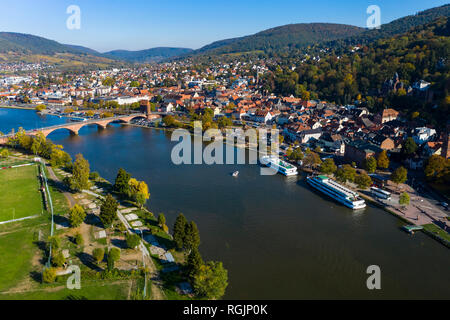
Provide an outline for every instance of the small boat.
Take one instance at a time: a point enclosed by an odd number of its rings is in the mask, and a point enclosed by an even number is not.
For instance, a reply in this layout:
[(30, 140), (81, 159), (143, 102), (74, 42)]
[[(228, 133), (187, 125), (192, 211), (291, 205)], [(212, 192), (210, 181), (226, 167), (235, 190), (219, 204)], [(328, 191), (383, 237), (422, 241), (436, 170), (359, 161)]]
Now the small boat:
[(238, 177), (239, 173), (239, 171), (236, 171), (232, 173), (233, 178), (234, 177)]

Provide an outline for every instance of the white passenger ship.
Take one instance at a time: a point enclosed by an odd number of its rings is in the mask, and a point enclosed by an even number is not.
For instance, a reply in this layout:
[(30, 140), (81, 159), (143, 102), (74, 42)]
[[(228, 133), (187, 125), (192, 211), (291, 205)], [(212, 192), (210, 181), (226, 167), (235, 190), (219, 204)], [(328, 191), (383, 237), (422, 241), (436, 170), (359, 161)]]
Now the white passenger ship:
[(348, 189), (329, 178), (325, 176), (317, 176), (315, 177), (308, 177), (307, 181), (311, 186), (325, 194), (329, 196), (340, 203), (354, 210), (366, 208), (365, 200), (360, 197), (357, 193)]
[(268, 167), (272, 168), (282, 174), (286, 176), (293, 176), (298, 175), (297, 167), (286, 162), (275, 156), (264, 156), (260, 158), (260, 162)]

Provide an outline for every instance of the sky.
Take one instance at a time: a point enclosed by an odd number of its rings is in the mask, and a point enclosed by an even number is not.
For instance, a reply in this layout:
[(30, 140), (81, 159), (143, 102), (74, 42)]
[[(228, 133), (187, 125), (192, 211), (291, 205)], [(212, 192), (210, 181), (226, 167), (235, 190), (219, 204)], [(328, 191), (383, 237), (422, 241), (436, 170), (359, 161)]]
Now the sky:
[[(434, 7), (446, 4), (448, 0), (313, 0), (208, 0), (38, 0), (0, 0), (0, 31), (27, 33), (40, 36), (67, 44), (81, 45), (103, 52), (118, 49), (139, 50), (162, 46), (169, 47), (184, 47), (196, 49), (215, 41), (253, 34), (269, 28), (292, 23), (326, 22), (347, 24), (365, 27), (368, 16), (366, 12), (368, 5), (378, 5), (381, 10), (381, 22), (386, 23), (401, 17)], [(66, 23), (70, 16), (66, 10), (71, 5), (77, 5), (80, 9), (80, 29), (68, 29)]]

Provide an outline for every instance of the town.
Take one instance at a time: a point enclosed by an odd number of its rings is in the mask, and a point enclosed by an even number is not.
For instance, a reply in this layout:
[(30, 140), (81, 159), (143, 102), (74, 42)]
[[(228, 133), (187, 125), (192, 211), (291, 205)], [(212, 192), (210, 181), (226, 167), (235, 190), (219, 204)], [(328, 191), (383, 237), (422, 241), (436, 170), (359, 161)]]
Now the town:
[[(198, 305), (206, 300), (337, 299), (363, 299), (448, 298), (448, 250), (450, 246), (450, 197), (449, 46), (450, 4), (415, 12), (397, 9), (400, 18), (379, 26), (360, 26), (328, 22), (287, 24), (276, 27), (261, 18), (266, 30), (224, 40), (202, 39), (201, 32), (217, 29), (216, 22), (205, 16), (209, 28), (200, 23), (195, 36), (183, 34), (186, 25), (178, 30), (192, 48), (158, 46), (171, 40), (171, 32), (161, 33), (164, 42), (144, 33), (155, 28), (141, 16), (149, 4), (129, 4), (117, 13), (132, 12), (141, 17), (142, 30), (131, 30), (129, 24), (117, 23), (114, 30), (92, 32), (92, 16), (76, 5), (69, 6), (65, 33), (53, 37), (60, 42), (25, 33), (0, 31), (0, 256), (0, 300), (189, 300), (181, 313), (217, 317), (226, 312), (220, 305)], [(237, 312), (241, 305), (229, 306), (237, 314), (272, 314), (272, 310)], [(372, 8), (375, 21), (381, 9), (375, 5), (363, 12), (364, 21)], [(317, 12), (317, 4), (310, 4), (311, 20)], [(173, 26), (184, 19), (174, 14)], [(138, 51), (149, 43), (159, 45)], [(83, 41), (66, 37), (78, 34)], [(231, 26), (229, 34), (241, 34)], [(167, 26), (156, 17), (157, 26)], [(98, 18), (107, 26), (111, 21)], [(101, 10), (114, 11), (112, 5)]]

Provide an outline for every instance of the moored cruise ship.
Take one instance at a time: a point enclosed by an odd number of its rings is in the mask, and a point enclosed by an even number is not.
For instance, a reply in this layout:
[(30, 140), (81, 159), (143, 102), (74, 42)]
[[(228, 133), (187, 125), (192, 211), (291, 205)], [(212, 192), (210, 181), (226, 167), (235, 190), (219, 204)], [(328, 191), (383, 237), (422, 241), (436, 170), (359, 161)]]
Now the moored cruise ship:
[(325, 194), (329, 196), (340, 203), (354, 210), (366, 208), (365, 200), (360, 197), (357, 193), (339, 184), (333, 180), (325, 176), (317, 176), (315, 177), (308, 177), (307, 181), (311, 186)]
[(293, 176), (298, 175), (297, 167), (287, 162), (282, 160), (279, 158), (275, 156), (264, 156), (260, 158), (260, 162), (268, 167), (272, 168), (282, 174), (286, 176)]

